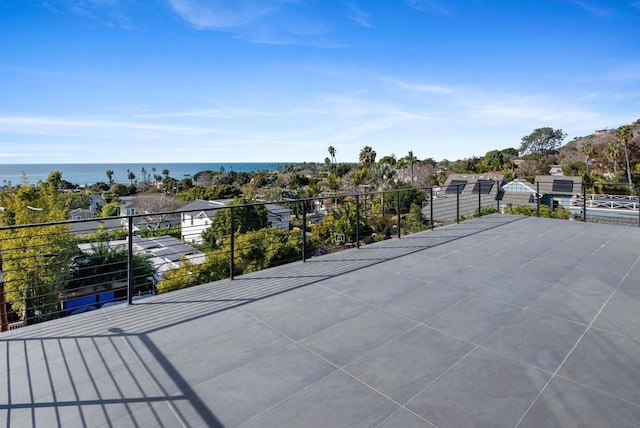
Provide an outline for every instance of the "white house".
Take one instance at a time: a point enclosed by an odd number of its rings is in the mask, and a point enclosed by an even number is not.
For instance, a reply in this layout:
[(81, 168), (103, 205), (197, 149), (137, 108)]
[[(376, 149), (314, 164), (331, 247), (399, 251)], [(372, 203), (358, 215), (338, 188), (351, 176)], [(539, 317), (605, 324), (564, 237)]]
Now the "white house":
[[(234, 199), (204, 200), (197, 199), (181, 208), (182, 213), (181, 222), (181, 237), (184, 241), (198, 244), (202, 244), (202, 233), (209, 228), (217, 210), (221, 209), (227, 206)], [(289, 229), (291, 210), (278, 204), (269, 203), (265, 203), (265, 207), (267, 211), (267, 222), (272, 227), (285, 230)]]
[(188, 242), (199, 244), (203, 242), (202, 237), (202, 233), (209, 228), (216, 211), (224, 207), (224, 205), (216, 202), (197, 199), (181, 208), (181, 239)]

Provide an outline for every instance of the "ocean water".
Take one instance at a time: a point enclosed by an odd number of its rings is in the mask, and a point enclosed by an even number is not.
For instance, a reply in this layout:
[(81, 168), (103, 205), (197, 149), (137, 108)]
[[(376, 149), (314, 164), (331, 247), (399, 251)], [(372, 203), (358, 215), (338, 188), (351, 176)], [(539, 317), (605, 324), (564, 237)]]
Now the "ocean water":
[[(273, 171), (284, 167), (288, 163), (281, 163), (142, 163), (120, 164), (0, 164), (0, 187), (4, 184), (20, 184), (25, 176), (28, 183), (32, 184), (45, 180), (52, 171), (60, 171), (64, 180), (80, 185), (87, 185), (99, 182), (109, 182), (105, 171), (114, 170), (113, 178), (115, 182), (126, 184), (130, 182), (128, 178), (128, 170), (134, 173), (137, 181), (142, 181), (142, 167), (153, 178), (154, 174), (162, 175), (164, 169), (169, 170), (169, 176), (179, 180), (187, 176), (192, 176), (201, 171), (219, 171), (224, 167), (224, 171), (249, 172), (266, 170)], [(155, 172), (151, 170), (155, 167)]]

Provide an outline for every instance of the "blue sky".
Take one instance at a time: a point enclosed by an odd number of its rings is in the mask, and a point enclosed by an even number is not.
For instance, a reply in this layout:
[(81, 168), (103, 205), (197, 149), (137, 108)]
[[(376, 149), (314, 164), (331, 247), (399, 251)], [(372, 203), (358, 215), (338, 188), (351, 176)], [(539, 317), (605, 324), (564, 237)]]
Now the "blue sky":
[(361, 148), (369, 144), (380, 156), (394, 154), (400, 158), (412, 150), (416, 157), (454, 160), (485, 154), (488, 150), (519, 147), (521, 138), (539, 127), (563, 128), (569, 139), (640, 119), (640, 0), (239, 0), (0, 0), (0, 164), (108, 162), (324, 162), (329, 145), (335, 147), (337, 161), (356, 162)]

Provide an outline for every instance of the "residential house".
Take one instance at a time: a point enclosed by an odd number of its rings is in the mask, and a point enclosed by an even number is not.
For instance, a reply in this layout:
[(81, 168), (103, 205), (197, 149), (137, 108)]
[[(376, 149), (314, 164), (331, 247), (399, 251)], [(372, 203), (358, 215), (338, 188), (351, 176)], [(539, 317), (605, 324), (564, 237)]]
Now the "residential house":
[(85, 220), (90, 219), (95, 217), (95, 213), (88, 209), (82, 208), (77, 208), (73, 210), (71, 210), (68, 214), (68, 220)]
[(224, 207), (225, 205), (211, 201), (197, 199), (181, 208), (181, 239), (186, 242), (201, 244), (203, 241), (202, 236), (203, 232), (209, 228), (216, 211)]
[(132, 227), (134, 232), (140, 231), (146, 229), (156, 230), (163, 227), (177, 227), (181, 222), (179, 214), (162, 214), (147, 212), (141, 207), (138, 200), (133, 197), (120, 198), (123, 203), (120, 207), (121, 225), (125, 230), (128, 230), (129, 216), (133, 216), (132, 219), (133, 225)]
[(516, 178), (516, 179), (504, 185), (501, 190), (502, 192), (501, 203), (500, 205), (502, 210), (510, 205), (515, 206), (525, 205), (536, 206), (537, 202), (536, 191), (536, 186), (523, 178)]
[(454, 217), (458, 214), (462, 216), (473, 215), (478, 208), (479, 199), (482, 206), (495, 206), (500, 196), (500, 187), (505, 178), (502, 174), (490, 173), (483, 174), (450, 174), (444, 185), (433, 189), (433, 197), (438, 200), (431, 208), (429, 196), (423, 204), (422, 211), (424, 218), (436, 222)]
[[(181, 237), (184, 241), (199, 244), (203, 242), (202, 237), (202, 233), (209, 228), (217, 210), (224, 208), (234, 199), (203, 200), (198, 199), (181, 208)], [(278, 204), (270, 203), (265, 203), (265, 207), (267, 211), (267, 221), (270, 226), (285, 230), (289, 230), (291, 210)]]
[(539, 194), (541, 199), (540, 203), (548, 206), (554, 208), (561, 206), (568, 209), (571, 205), (572, 200), (579, 198), (582, 193), (582, 177), (576, 176), (547, 176), (535, 176), (535, 187)]

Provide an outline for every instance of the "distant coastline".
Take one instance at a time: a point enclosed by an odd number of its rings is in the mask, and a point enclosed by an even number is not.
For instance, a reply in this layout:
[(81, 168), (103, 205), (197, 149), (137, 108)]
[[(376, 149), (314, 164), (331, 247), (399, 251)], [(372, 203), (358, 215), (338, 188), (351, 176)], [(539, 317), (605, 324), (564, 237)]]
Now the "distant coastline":
[(64, 180), (81, 186), (94, 184), (100, 182), (107, 182), (106, 170), (114, 170), (114, 181), (125, 184), (129, 183), (128, 177), (128, 170), (134, 173), (138, 182), (142, 180), (142, 167), (153, 180), (154, 174), (161, 175), (164, 169), (169, 170), (169, 175), (176, 179), (181, 179), (187, 176), (191, 176), (202, 171), (220, 171), (223, 167), (224, 171), (247, 172), (267, 170), (274, 171), (293, 163), (281, 162), (249, 163), (238, 163), (231, 162), (227, 163), (107, 163), (77, 164), (0, 164), (0, 186), (10, 183), (14, 185), (21, 184), (24, 171), (28, 184), (34, 184), (40, 181), (44, 181), (51, 172), (60, 171)]

